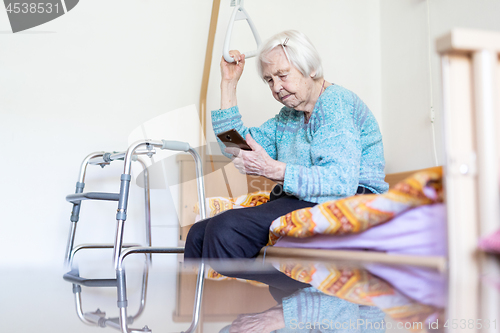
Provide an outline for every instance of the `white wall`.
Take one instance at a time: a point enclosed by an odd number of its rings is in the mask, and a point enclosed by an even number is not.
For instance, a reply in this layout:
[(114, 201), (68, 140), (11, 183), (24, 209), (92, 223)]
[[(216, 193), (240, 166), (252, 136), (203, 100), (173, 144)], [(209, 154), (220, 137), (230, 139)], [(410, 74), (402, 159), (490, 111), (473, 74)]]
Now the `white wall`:
[[(3, 190), (0, 195), (2, 232), (0, 238), (0, 265), (61, 265), (68, 231), (71, 205), (63, 198), (74, 191), (80, 163), (88, 153), (101, 150), (125, 150), (129, 133), (143, 122), (169, 111), (198, 101), (211, 7), (210, 1), (197, 1), (196, 11), (179, 1), (99, 0), (84, 0), (67, 14), (51, 22), (28, 31), (12, 35), (5, 10), (0, 10), (0, 132), (3, 156), (1, 182)], [(114, 236), (116, 203), (93, 203), (85, 202), (82, 209), (79, 242), (94, 240), (112, 242)], [(158, 225), (157, 244), (175, 244), (177, 231), (176, 215), (167, 213), (174, 204), (167, 192), (159, 191), (153, 210), (162, 214), (153, 215), (153, 223)], [(105, 190), (117, 192), (121, 165), (102, 170), (96, 167), (89, 169), (87, 190)], [(142, 203), (142, 195), (136, 187), (130, 201), (129, 230), (124, 237), (130, 241), (141, 240), (143, 207), (135, 203)]]
[[(440, 69), (439, 58), (435, 51), (435, 39), (456, 27), (495, 30), (500, 30), (500, 2), (495, 0), (429, 0), (430, 8), (430, 29), (428, 29), (427, 1), (423, 0), (380, 0), (381, 28), (382, 115), (384, 146), (387, 165), (386, 172), (396, 172), (435, 166), (430, 116), (431, 98), (431, 83), (433, 104), (436, 115), (436, 140), (438, 164), (443, 164), (442, 113)], [(429, 67), (429, 33), (430, 31), (431, 71)]]

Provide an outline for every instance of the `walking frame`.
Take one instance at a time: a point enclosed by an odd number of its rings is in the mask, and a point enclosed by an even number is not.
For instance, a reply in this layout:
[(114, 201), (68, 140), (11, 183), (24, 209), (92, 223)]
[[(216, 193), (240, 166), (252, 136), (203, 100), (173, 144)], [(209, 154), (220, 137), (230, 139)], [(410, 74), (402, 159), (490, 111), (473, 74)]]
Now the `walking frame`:
[[(126, 152), (97, 152), (89, 154), (84, 160), (81, 166), (75, 194), (67, 195), (66, 200), (72, 203), (71, 226), (65, 256), (65, 263), (71, 270), (63, 276), (64, 280), (72, 283), (75, 300), (77, 315), (82, 322), (89, 325), (103, 327), (111, 327), (126, 333), (153, 332), (146, 326), (141, 329), (128, 328), (130, 324), (141, 315), (145, 307), (148, 282), (149, 265), (151, 264), (151, 254), (170, 253), (184, 253), (184, 247), (153, 247), (151, 239), (151, 224), (149, 178), (146, 165), (139, 155), (146, 155), (150, 157), (156, 153), (156, 148), (190, 153), (195, 160), (199, 203), (201, 218), (205, 219), (205, 196), (202, 161), (198, 153), (185, 142), (161, 140), (162, 141), (142, 140), (132, 144)], [(114, 244), (82, 244), (74, 247), (76, 231), (82, 200), (95, 200), (118, 201), (118, 207), (116, 217), (117, 224)], [(142, 246), (138, 244), (123, 244), (123, 238), (124, 228), (127, 215), (128, 200), (131, 176), (131, 164), (133, 160), (140, 163), (144, 170), (145, 216), (146, 242), (148, 246)], [(73, 261), (77, 252), (90, 249), (113, 249), (113, 260), (116, 277), (112, 279), (96, 279), (79, 277), (79, 270), (73, 267)], [(124, 160), (124, 166), (119, 193), (91, 192), (83, 193), (87, 165), (99, 165), (103, 167), (116, 160)], [(145, 264), (143, 272), (140, 306), (135, 316), (127, 316), (126, 274), (123, 265), (125, 258), (132, 254), (145, 254)], [(119, 318), (107, 318), (106, 313), (99, 310), (92, 312), (83, 312), (81, 293), (81, 286), (90, 287), (117, 287), (117, 304), (119, 308)], [(184, 333), (194, 332), (199, 322), (202, 299), (205, 266), (201, 261), (198, 273), (192, 321), (190, 326)]]

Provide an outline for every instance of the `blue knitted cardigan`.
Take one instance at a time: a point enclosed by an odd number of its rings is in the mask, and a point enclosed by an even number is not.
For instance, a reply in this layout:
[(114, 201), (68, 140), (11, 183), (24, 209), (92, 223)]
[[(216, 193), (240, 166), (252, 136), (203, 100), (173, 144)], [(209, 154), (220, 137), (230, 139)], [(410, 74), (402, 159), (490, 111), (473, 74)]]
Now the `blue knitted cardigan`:
[[(273, 159), (286, 163), (285, 176), (283, 186), (286, 193), (293, 195), (302, 200), (317, 203), (343, 198), (355, 194), (359, 186), (367, 188), (376, 193), (382, 193), (388, 190), (388, 185), (384, 180), (385, 176), (384, 171), (385, 163), (383, 151), (382, 137), (376, 119), (361, 99), (354, 93), (338, 85), (330, 85), (319, 97), (308, 123), (305, 123), (304, 112), (285, 107), (274, 117), (259, 127), (248, 128), (244, 126), (237, 106), (228, 109), (212, 111), (212, 123), (215, 134), (234, 128), (244, 137), (249, 133), (266, 151)], [(218, 139), (219, 144), (223, 150), (225, 145)], [(223, 152), (227, 157), (232, 156)]]
[(358, 305), (336, 297), (327, 295), (311, 287), (300, 290), (283, 299), (283, 311), (285, 322), (285, 328), (273, 332), (280, 333), (298, 332), (319, 333), (385, 333), (384, 323), (385, 313), (377, 307)]

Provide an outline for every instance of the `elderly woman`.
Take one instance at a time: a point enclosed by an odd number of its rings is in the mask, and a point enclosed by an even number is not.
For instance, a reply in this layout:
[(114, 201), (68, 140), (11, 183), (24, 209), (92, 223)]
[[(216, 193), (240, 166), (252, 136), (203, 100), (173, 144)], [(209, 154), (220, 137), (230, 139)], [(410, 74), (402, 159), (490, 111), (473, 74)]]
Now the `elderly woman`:
[[(359, 97), (349, 90), (325, 80), (320, 58), (315, 48), (305, 35), (296, 31), (285, 31), (270, 38), (261, 48), (257, 60), (260, 77), (268, 84), (274, 98), (284, 105), (279, 113), (259, 127), (248, 128), (243, 125), (237, 104), (236, 89), (245, 65), (245, 57), (237, 51), (230, 51), (235, 63), (221, 62), (221, 109), (212, 112), (212, 123), (216, 134), (234, 128), (245, 138), (252, 151), (225, 148), (225, 156), (234, 157), (234, 165), (243, 173), (264, 176), (280, 184), (272, 190), (270, 201), (259, 206), (229, 211), (197, 223), (191, 228), (186, 241), (185, 258), (223, 259), (228, 258), (254, 258), (268, 241), (269, 228), (273, 220), (292, 211), (360, 193), (383, 193), (389, 188), (384, 179), (384, 160), (382, 139), (376, 119)], [(259, 281), (277, 286), (281, 284), (273, 276), (272, 281)]]

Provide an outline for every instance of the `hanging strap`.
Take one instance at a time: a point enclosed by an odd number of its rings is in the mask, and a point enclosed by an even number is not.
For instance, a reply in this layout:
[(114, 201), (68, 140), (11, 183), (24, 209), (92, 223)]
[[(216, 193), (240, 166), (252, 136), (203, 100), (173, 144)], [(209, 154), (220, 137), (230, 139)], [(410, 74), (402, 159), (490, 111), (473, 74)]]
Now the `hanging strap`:
[[(236, 6), (230, 19), (224, 43), (223, 52), (224, 59), (228, 62), (234, 62), (234, 60), (229, 54), (230, 47), (230, 43), (232, 32), (233, 26), (235, 21), (246, 20), (249, 25), (255, 39), (258, 48), (261, 44), (261, 40), (258, 33), (256, 28), (248, 14), (241, 4)], [(246, 59), (253, 57), (257, 54), (257, 49), (252, 51), (244, 52)]]

